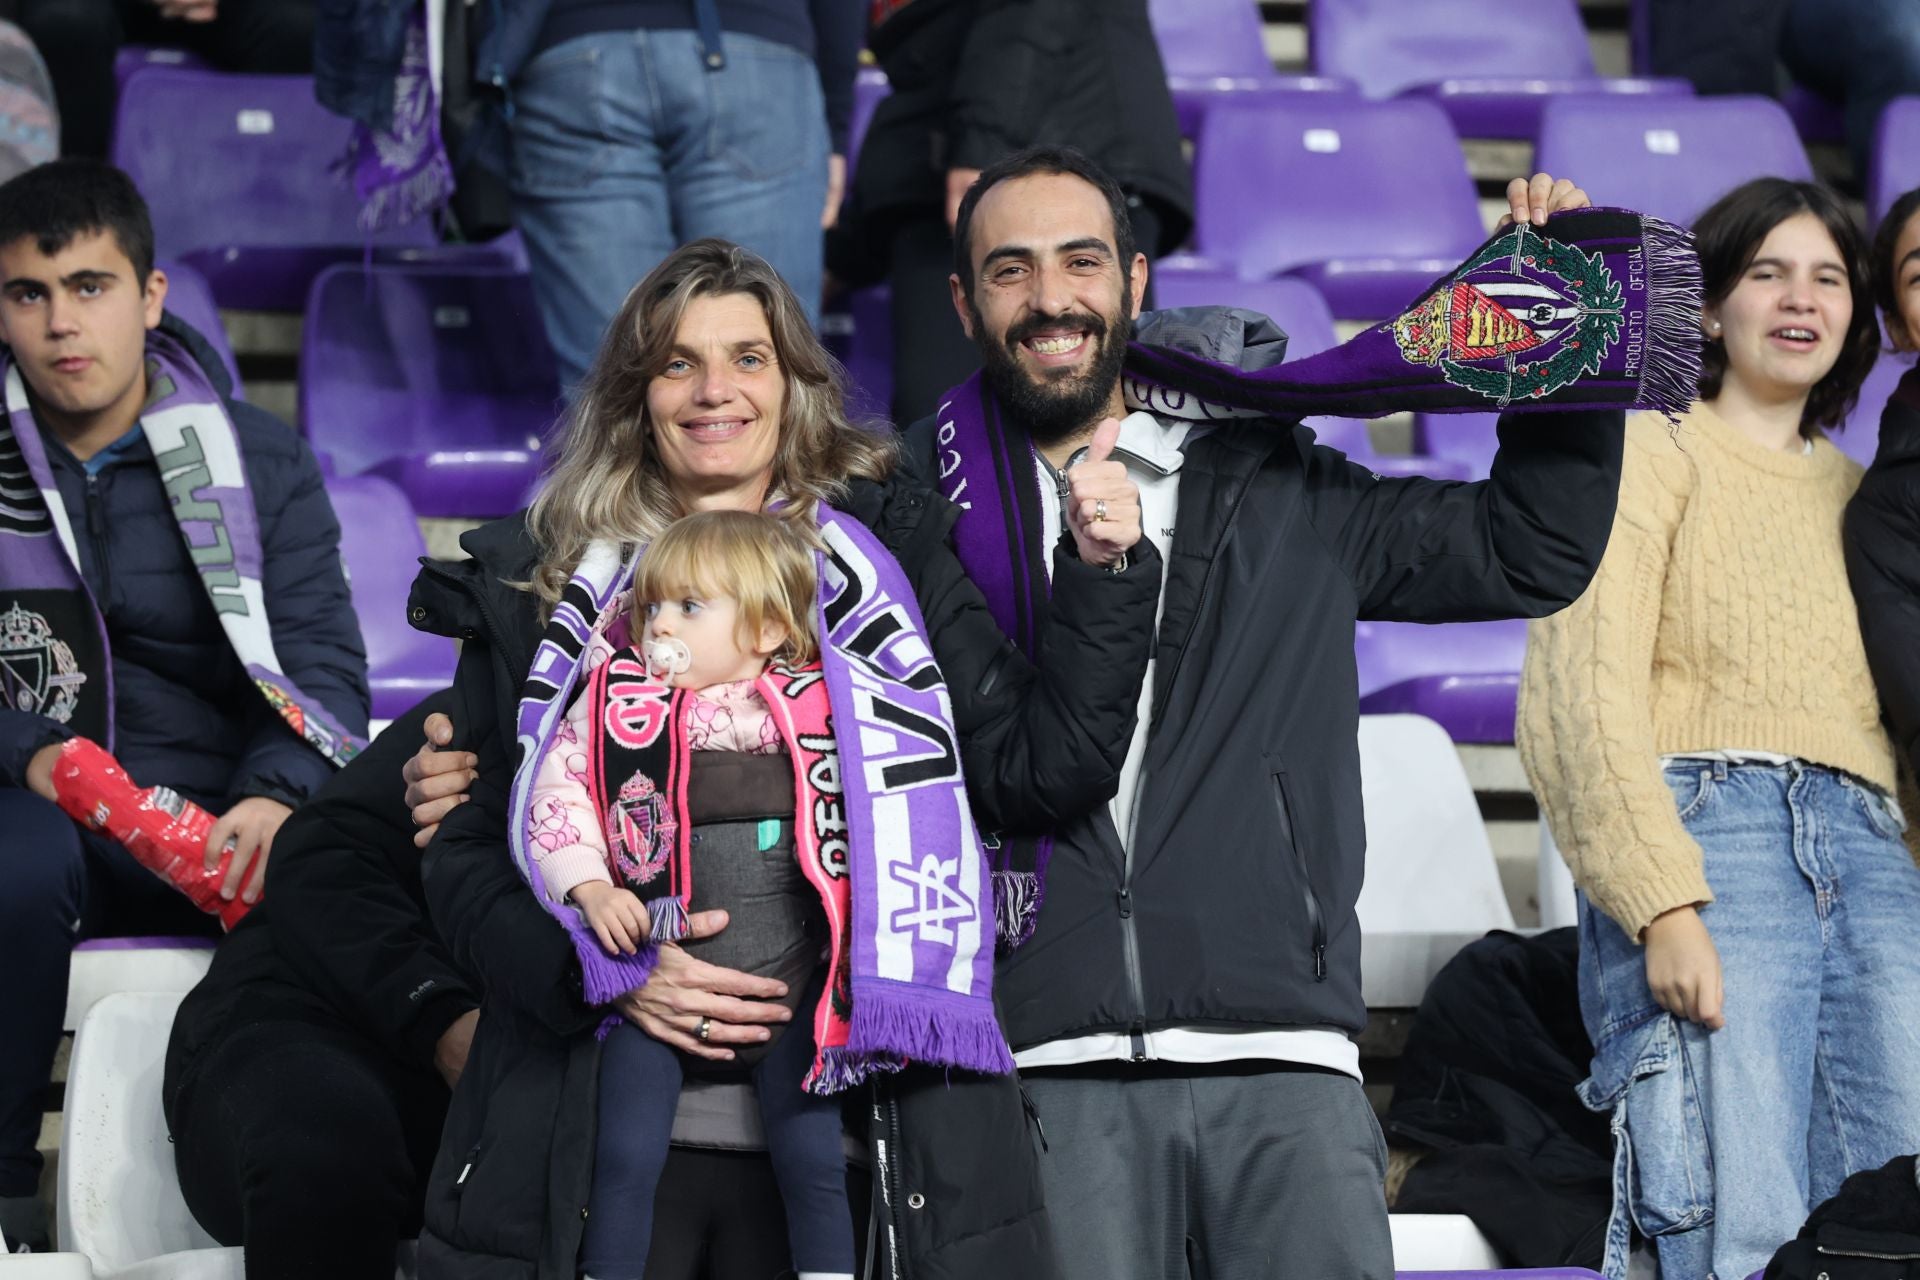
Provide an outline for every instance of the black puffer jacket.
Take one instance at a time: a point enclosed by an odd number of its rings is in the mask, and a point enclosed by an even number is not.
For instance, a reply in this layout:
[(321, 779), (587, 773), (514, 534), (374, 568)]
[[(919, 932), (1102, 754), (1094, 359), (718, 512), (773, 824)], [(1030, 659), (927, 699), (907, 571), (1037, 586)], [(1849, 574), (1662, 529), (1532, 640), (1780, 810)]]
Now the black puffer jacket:
[[(1035, 935), (997, 969), (1002, 1022), (1016, 1051), (1066, 1036), (1182, 1028), (1332, 1027), (1356, 1033), (1365, 1025), (1356, 906), (1366, 859), (1357, 735), (1356, 619), (1432, 622), (1549, 615), (1582, 595), (1608, 543), (1617, 497), (1625, 430), (1619, 411), (1506, 414), (1490, 480), (1474, 483), (1382, 477), (1315, 441), (1310, 429), (1284, 421), (1236, 419), (1187, 440), (1157, 642), (1151, 718), (1131, 848), (1124, 846), (1104, 806), (1058, 832)], [(934, 420), (909, 428), (905, 447), (925, 474), (939, 474)], [(1238, 337), (1227, 352), (1208, 343), (1192, 309), (1177, 341), (1188, 350), (1240, 359)], [(1248, 314), (1215, 308), (1219, 324), (1238, 334)]]
[(1160, 222), (1161, 244), (1139, 246), (1155, 259), (1186, 240), (1194, 212), (1192, 183), (1146, 0), (912, 0), (872, 6), (886, 15), (870, 32), (869, 45), (887, 75), (892, 93), (879, 104), (860, 149), (844, 231), (830, 238), (830, 260), (836, 272), (860, 284), (884, 265), (856, 251), (883, 247), (900, 219), (941, 214), (949, 168), (982, 168), (1028, 145), (1070, 145), (1084, 152), (1135, 197), (1151, 202)]
[(1850, 580), (1858, 608), (1862, 638), (1894, 743), (1912, 774), (1920, 775), (1920, 650), (1914, 642), (1920, 635), (1920, 370), (1904, 375), (1883, 411), (1877, 454), (1845, 514), (1845, 549)]
[[(425, 857), (428, 906), (459, 965), (483, 981), (486, 1003), (471, 1056), (455, 1096), (428, 1195), (420, 1258), (422, 1278), (573, 1277), (591, 1173), (598, 1047), (591, 1033), (603, 1012), (583, 1005), (572, 949), (515, 871), (505, 840), (516, 697), (540, 636), (531, 600), (503, 583), (528, 576), (535, 550), (518, 518), (483, 527), (462, 539), (474, 560), (428, 567), (416, 584), (410, 613), (416, 626), (465, 639), (456, 685), (455, 727), (482, 762), (472, 801), (452, 813)], [(1126, 573), (1111, 576), (1062, 552), (1056, 561), (1057, 601), (1042, 652), (1045, 682), (1000, 632), (945, 542), (956, 512), (907, 474), (888, 487), (860, 484), (848, 509), (878, 532), (912, 581), (954, 703), (970, 791), (983, 821), (1014, 831), (1047, 829), (1110, 798), (1130, 739), (1160, 570), (1157, 553), (1144, 544)], [(1044, 1280), (1055, 1267), (1022, 1096), (1013, 1079), (911, 1069), (882, 1081), (855, 1100), (871, 1125), (879, 1185), (877, 1241), (890, 1253), (882, 1273), (917, 1280)]]
[[(334, 766), (292, 732), (257, 692), (226, 637), (180, 532), (151, 449), (143, 438), (92, 475), (49, 435), (47, 453), (76, 540), (82, 576), (105, 617), (110, 642), (117, 757), (141, 784), (166, 784), (222, 811), (246, 796), (266, 796), (295, 807), (333, 774)], [(256, 406), (227, 399), (259, 525), (263, 588), (275, 651), (284, 671), (305, 694), (319, 701), (349, 732), (365, 737), (369, 703), (365, 650), (339, 556), (340, 531), (312, 451), (294, 430)], [(63, 725), (0, 705), (0, 785), (23, 786), (25, 765), (38, 748), (71, 736)], [(161, 330), (187, 346), (218, 393), (230, 397), (231, 383), (219, 358), (201, 335), (169, 313)]]

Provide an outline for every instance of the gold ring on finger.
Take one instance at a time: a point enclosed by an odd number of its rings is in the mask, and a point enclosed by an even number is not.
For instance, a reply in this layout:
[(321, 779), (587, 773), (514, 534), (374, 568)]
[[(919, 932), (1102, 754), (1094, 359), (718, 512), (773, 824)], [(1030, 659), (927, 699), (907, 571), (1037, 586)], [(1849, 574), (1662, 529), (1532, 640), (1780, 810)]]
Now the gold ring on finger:
[(709, 1041), (712, 1025), (711, 1017), (703, 1016), (698, 1022), (695, 1033), (696, 1037), (700, 1042), (705, 1043)]
[(1107, 504), (1105, 499), (1096, 499), (1094, 506), (1094, 520), (1097, 522), (1104, 522), (1107, 518)]

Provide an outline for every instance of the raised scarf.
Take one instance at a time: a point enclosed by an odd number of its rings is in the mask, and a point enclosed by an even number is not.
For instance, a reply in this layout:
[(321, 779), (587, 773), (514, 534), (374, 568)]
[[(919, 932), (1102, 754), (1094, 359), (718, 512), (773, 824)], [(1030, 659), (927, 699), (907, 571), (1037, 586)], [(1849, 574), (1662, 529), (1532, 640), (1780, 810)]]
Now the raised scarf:
[[(1585, 209), (1554, 215), (1542, 229), (1521, 223), (1501, 230), (1401, 314), (1315, 356), (1249, 372), (1172, 349), (1130, 343), (1121, 376), (1126, 409), (1199, 422), (1266, 420), (1287, 429), (1306, 416), (1377, 417), (1401, 411), (1448, 413), (1616, 408), (1682, 413), (1698, 393), (1702, 277), (1687, 231), (1624, 209)], [(944, 396), (937, 418), (938, 466), (943, 492), (961, 511), (953, 534), (957, 555), (1007, 635), (1033, 658), (1050, 598), (1040, 493), (1033, 444), (1020, 424), (1009, 422), (979, 372)], [(1015, 947), (1031, 935), (1042, 898), (1052, 836), (990, 837), (1000, 943)]]
[(360, 204), (359, 221), (364, 231), (373, 232), (399, 228), (443, 207), (453, 195), (455, 179), (442, 137), (440, 121), (440, 37), (444, 0), (429, 0), (415, 5), (407, 24), (400, 63), (395, 74), (392, 118), (382, 127), (355, 120), (345, 163)]
[[(276, 654), (262, 586), (263, 551), (238, 435), (220, 396), (190, 352), (174, 338), (158, 330), (148, 332), (146, 351), (149, 398), (139, 420), (167, 490), (171, 511), (228, 641), (256, 688), (294, 733), (337, 766), (346, 764), (365, 745), (345, 730), (318, 700), (303, 694), (283, 670)], [(20, 373), (9, 353), (0, 350), (6, 414), (0, 424), (0, 677), (0, 700), (13, 709), (43, 715), (113, 750), (114, 716), (111, 665), (106, 623), (80, 572), (76, 543)]]
[[(819, 627), (823, 660), (812, 680), (823, 687), (836, 752), (811, 739), (801, 718), (789, 721), (810, 791), (821, 803), (810, 820), (819, 849), (809, 873), (843, 867), (847, 907), (835, 986), (851, 1005), (820, 1028), (822, 1056), (809, 1086), (821, 1091), (841, 1089), (910, 1061), (996, 1073), (1011, 1072), (1012, 1059), (994, 1013), (991, 889), (987, 863), (967, 804), (949, 696), (934, 661), (919, 609), (902, 571), (877, 538), (856, 520), (824, 506), (819, 509)], [(537, 898), (573, 938), (588, 1002), (601, 1005), (645, 983), (658, 960), (657, 945), (632, 956), (608, 956), (575, 908), (549, 898), (528, 847), (527, 832), (534, 778), (579, 681), (593, 634), (630, 582), (639, 558), (598, 542), (583, 556), (545, 630), (518, 705), (516, 728), (521, 754), (510, 798), (509, 837), (515, 863)], [(657, 896), (648, 908), (661, 941), (684, 933), (684, 897), (676, 891), (670, 903)], [(632, 697), (635, 717), (664, 714), (664, 703), (640, 690), (609, 689), (610, 704)], [(781, 686), (767, 701), (777, 716), (804, 703), (804, 687)], [(685, 783), (669, 774), (663, 781), (670, 795)]]

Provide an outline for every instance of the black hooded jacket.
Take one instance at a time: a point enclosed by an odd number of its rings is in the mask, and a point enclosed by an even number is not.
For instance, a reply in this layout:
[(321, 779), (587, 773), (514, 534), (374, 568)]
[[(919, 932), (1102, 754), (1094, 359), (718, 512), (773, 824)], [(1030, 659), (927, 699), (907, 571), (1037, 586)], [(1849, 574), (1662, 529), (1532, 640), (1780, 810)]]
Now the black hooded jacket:
[[(475, 529), (462, 539), (471, 561), (429, 565), (416, 582), (409, 615), (417, 628), (463, 638), (453, 714), (460, 745), (479, 754), (481, 778), (426, 851), (425, 884), (430, 911), (462, 970), (480, 977), (487, 999), (468, 1065), (455, 1094), (429, 1190), (420, 1253), (422, 1278), (572, 1278), (592, 1168), (598, 1045), (591, 1033), (606, 1011), (585, 1005), (571, 945), (522, 881), (506, 845), (507, 794), (518, 753), (514, 732), (515, 701), (541, 635), (532, 598), (505, 583), (528, 578), (536, 552), (519, 517)], [(1144, 545), (1126, 573), (1111, 575), (1062, 552), (1056, 560), (1058, 602), (1041, 650), (1044, 681), (1001, 633), (945, 543), (957, 513), (908, 471), (886, 486), (859, 483), (846, 508), (879, 534), (912, 582), (953, 701), (971, 799), (984, 822), (1014, 831), (1051, 829), (1111, 797), (1131, 734), (1160, 570), (1157, 554)], [(911, 1068), (852, 1096), (875, 1151), (875, 1238), (886, 1257), (877, 1273), (919, 1280), (1044, 1280), (1055, 1273), (1032, 1136), (1015, 1079)]]
[(1920, 371), (1911, 371), (1901, 379), (1883, 411), (1877, 454), (1845, 514), (1845, 552), (1865, 649), (1893, 741), (1910, 773), (1920, 773), (1920, 651), (1914, 643), (1920, 635)]

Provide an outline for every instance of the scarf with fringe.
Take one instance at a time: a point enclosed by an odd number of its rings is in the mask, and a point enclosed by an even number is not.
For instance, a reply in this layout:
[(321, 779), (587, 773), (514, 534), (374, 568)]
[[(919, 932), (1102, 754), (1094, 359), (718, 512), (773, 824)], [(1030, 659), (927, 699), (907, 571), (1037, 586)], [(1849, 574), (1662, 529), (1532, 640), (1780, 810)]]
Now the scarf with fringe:
[[(793, 752), (805, 824), (795, 829), (807, 877), (820, 889), (836, 933), (829, 984), (814, 1022), (819, 1054), (807, 1087), (833, 1093), (910, 1062), (1008, 1074), (1014, 1065), (994, 1012), (991, 890), (987, 864), (967, 802), (951, 705), (910, 586), (885, 546), (858, 521), (824, 506), (819, 510), (818, 613), (822, 658), (817, 669), (768, 672), (759, 685)], [(685, 935), (689, 880), (685, 866), (685, 750), (660, 752), (645, 785), (624, 777), (604, 804), (610, 847), (645, 846), (647, 858), (679, 858), (679, 870), (648, 902), (653, 937), (635, 956), (608, 956), (576, 908), (548, 897), (526, 842), (534, 778), (584, 670), (594, 631), (607, 628), (640, 560), (599, 542), (582, 558), (547, 627), (519, 702), (516, 730), (522, 751), (510, 799), (509, 837), (516, 864), (541, 903), (570, 933), (581, 965), (585, 999), (601, 1005), (645, 983), (657, 963), (659, 945)], [(644, 755), (676, 720), (679, 701), (635, 664), (628, 670), (616, 656), (597, 672), (606, 707), (597, 739), (615, 733)], [(614, 856), (622, 877), (630, 854)]]
[[(1404, 313), (1316, 356), (1248, 371), (1168, 348), (1131, 343), (1121, 372), (1125, 408), (1188, 421), (1267, 420), (1285, 428), (1313, 416), (1374, 418), (1401, 411), (1448, 413), (1590, 409), (1684, 411), (1696, 396), (1700, 368), (1702, 284), (1689, 233), (1658, 219), (1619, 209), (1586, 209), (1557, 214), (1543, 227), (1520, 224), (1501, 229), (1455, 270), (1433, 284)], [(1040, 492), (1032, 443), (1021, 424), (1009, 422), (979, 372), (945, 396), (938, 414), (937, 445), (942, 491), (961, 511), (953, 536), (958, 557), (1006, 634), (1035, 658), (1050, 596)], [(1031, 936), (1042, 899), (1053, 837), (990, 837), (999, 943), (1014, 948)]]

